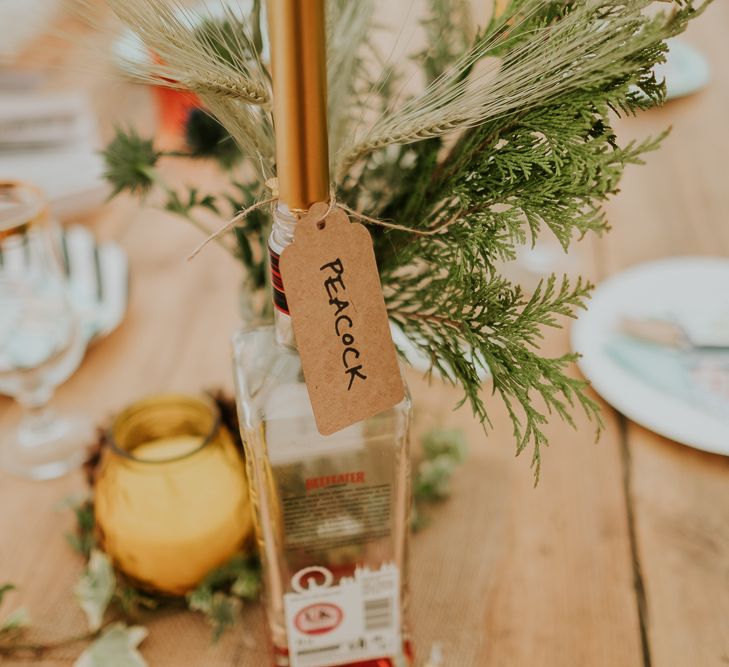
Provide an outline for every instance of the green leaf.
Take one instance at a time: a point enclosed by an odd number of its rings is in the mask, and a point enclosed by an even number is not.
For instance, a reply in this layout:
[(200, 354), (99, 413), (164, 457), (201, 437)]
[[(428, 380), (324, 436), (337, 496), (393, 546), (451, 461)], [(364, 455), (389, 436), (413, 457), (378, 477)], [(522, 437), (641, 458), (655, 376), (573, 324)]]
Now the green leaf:
[(189, 205), (183, 202), (177, 192), (171, 190), (167, 192), (167, 200), (164, 207), (167, 211), (178, 215), (185, 216), (189, 213), (190, 209)]
[(6, 593), (16, 590), (16, 586), (11, 583), (0, 584), (0, 604), (2, 604), (3, 599)]
[(251, 267), (254, 261), (253, 254), (250, 243), (245, 233), (242, 229), (235, 227), (233, 231), (238, 245), (238, 254), (245, 267)]
[(124, 582), (117, 583), (114, 595), (114, 600), (118, 603), (120, 608), (127, 618), (136, 618), (141, 614), (143, 610), (156, 610), (164, 601), (124, 583)]
[(414, 501), (411, 507), (411, 516), (410, 525), (413, 532), (418, 532), (427, 526), (430, 522), (430, 518), (423, 513), (418, 503)]
[(30, 623), (30, 616), (28, 611), (24, 607), (20, 607), (9, 614), (0, 624), (0, 635), (27, 627)]
[(114, 594), (116, 583), (116, 579), (111, 562), (106, 554), (97, 550), (93, 550), (88, 565), (75, 589), (75, 593), (80, 605), (87, 617), (89, 627), (93, 632), (101, 627), (106, 609)]
[(73, 510), (76, 520), (76, 533), (66, 533), (65, 537), (72, 548), (87, 559), (96, 545), (95, 522), (93, 503), (90, 499), (86, 498), (80, 500), (76, 498), (69, 498), (64, 501), (64, 506)]
[(432, 502), (444, 499), (450, 494), (450, 481), (457, 464), (449, 455), (441, 455), (431, 459), (427, 459), (419, 464), (413, 485), (413, 493), (416, 501), (423, 501)]
[(105, 164), (104, 176), (113, 186), (113, 196), (125, 191), (135, 194), (145, 195), (154, 185), (154, 167), (161, 154), (154, 149), (153, 141), (143, 139), (133, 130), (124, 131), (120, 128), (116, 128), (116, 133), (114, 138), (102, 153)]
[(212, 195), (207, 195), (198, 201), (198, 206), (210, 209), (214, 213), (219, 214), (219, 209), (216, 203), (216, 198)]
[(188, 605), (191, 610), (201, 612), (213, 629), (213, 641), (217, 642), (225, 631), (234, 625), (238, 618), (242, 604), (240, 599), (220, 591), (213, 593), (211, 589), (206, 587), (200, 587), (187, 596)]
[(188, 203), (187, 205), (189, 209), (195, 206), (197, 202), (198, 189), (194, 187), (190, 187), (188, 191)]
[(225, 564), (210, 572), (199, 586), (186, 596), (188, 606), (191, 610), (203, 613), (213, 629), (213, 638), (216, 642), (224, 631), (233, 625), (237, 619), (244, 600), (256, 600), (260, 589), (260, 566), (257, 558), (242, 554), (238, 554)]
[(466, 457), (468, 447), (465, 435), (461, 429), (434, 429), (425, 434), (422, 444), (424, 455), (427, 459), (432, 459), (442, 455), (447, 457), (460, 464), (464, 462)]
[(261, 588), (261, 576), (259, 568), (249, 568), (240, 572), (231, 587), (231, 592), (235, 595), (246, 600), (253, 601), (257, 599)]
[(213, 593), (211, 587), (202, 585), (186, 595), (188, 606), (192, 611), (197, 611), (208, 614), (212, 606), (212, 599)]
[(221, 592), (217, 592), (213, 596), (211, 608), (207, 616), (208, 622), (213, 626), (213, 641), (217, 642), (225, 631), (234, 625), (239, 616), (241, 606), (241, 602), (239, 599)]
[(97, 640), (90, 645), (75, 662), (73, 667), (148, 667), (146, 662), (137, 649), (139, 645), (148, 635), (146, 628), (139, 626), (128, 627), (120, 622), (106, 629)]

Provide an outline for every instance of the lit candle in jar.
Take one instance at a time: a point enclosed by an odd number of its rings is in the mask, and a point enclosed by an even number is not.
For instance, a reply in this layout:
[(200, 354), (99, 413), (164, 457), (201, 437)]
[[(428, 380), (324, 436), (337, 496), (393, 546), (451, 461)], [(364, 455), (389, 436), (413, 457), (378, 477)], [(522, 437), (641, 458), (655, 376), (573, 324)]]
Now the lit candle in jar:
[(178, 395), (164, 395), (138, 402), (117, 417), (111, 431), (111, 445), (104, 453), (95, 489), (95, 516), (103, 547), (118, 568), (141, 585), (163, 592), (180, 595), (192, 589), (213, 569), (223, 564), (238, 552), (253, 530), (243, 461), (227, 430), (221, 426), (216, 406), (210, 401)]

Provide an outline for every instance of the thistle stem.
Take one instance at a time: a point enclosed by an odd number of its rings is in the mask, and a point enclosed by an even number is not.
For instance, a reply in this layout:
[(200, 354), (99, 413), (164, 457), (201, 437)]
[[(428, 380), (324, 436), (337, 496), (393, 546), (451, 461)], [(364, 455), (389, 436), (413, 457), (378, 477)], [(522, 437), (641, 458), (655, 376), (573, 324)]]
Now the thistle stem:
[[(195, 218), (192, 215), (189, 211), (185, 212), (164, 208), (165, 211), (177, 215), (186, 221), (202, 233), (207, 237), (212, 233), (208, 228)], [(152, 168), (146, 168), (145, 173), (155, 184), (163, 190), (168, 197), (172, 197), (177, 196), (175, 192), (167, 183), (157, 170)], [(222, 237), (218, 237), (214, 239), (216, 243), (234, 258), (236, 258), (234, 250), (228, 245)], [(170, 153), (165, 153), (165, 155), (170, 155)]]

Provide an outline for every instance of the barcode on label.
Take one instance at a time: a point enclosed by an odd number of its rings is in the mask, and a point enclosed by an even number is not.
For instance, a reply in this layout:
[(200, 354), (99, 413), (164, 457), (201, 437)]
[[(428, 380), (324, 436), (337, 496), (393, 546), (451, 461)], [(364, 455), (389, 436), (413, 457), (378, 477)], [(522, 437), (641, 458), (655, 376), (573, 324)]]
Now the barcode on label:
[(391, 628), (393, 623), (393, 615), (392, 600), (389, 596), (384, 598), (370, 599), (364, 601), (364, 626), (366, 631), (369, 632)]
[(339, 650), (341, 647), (339, 643), (334, 645), (314, 648), (312, 649), (300, 649), (297, 653), (301, 656), (309, 655), (313, 655), (317, 656), (326, 654), (332, 651)]

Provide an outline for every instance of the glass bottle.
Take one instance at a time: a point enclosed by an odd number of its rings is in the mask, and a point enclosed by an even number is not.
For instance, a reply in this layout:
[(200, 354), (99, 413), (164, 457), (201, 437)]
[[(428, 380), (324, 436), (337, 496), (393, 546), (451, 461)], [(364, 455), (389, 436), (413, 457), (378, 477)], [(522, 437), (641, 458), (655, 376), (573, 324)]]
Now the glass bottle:
[(275, 326), (238, 331), (233, 338), (237, 399), (258, 542), (264, 573), (264, 602), (274, 653), (274, 665), (297, 667), (364, 666), (379, 667), (411, 664), (412, 654), (407, 627), (407, 572), (410, 496), (409, 428), (410, 404), (408, 396), (396, 406), (327, 437), (317, 431), (277, 267), (279, 254), (292, 240), (296, 219), (279, 203), (269, 241), (275, 309)]

